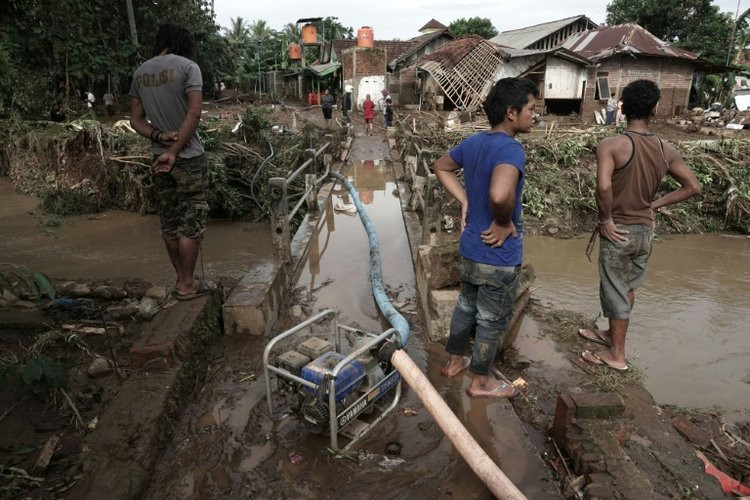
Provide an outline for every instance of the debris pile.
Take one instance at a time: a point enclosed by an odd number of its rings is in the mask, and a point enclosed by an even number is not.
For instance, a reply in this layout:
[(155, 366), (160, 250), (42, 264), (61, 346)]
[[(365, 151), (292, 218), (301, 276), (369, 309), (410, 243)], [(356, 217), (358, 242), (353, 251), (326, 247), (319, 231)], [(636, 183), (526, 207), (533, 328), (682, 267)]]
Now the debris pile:
[[(595, 225), (597, 207), (595, 198), (596, 148), (602, 138), (622, 131), (613, 127), (580, 127), (556, 128), (551, 125), (544, 130), (517, 137), (525, 145), (527, 177), (523, 200), (527, 231), (570, 235), (588, 231)], [(702, 196), (681, 204), (679, 208), (661, 210), (657, 216), (659, 231), (678, 233), (729, 230), (750, 234), (750, 172), (747, 168), (746, 158), (750, 157), (750, 140), (737, 139), (681, 142), (676, 144), (688, 165), (698, 178), (702, 188)], [(421, 113), (417, 115), (405, 115), (399, 123), (400, 129), (397, 135), (401, 157), (408, 153), (413, 136), (418, 136), (422, 148), (431, 152), (426, 160), (430, 168), (436, 158), (474, 132), (484, 123), (480, 120), (462, 123), (454, 116), (451, 120), (451, 130), (446, 130), (446, 123), (436, 113)], [(460, 214), (460, 206), (440, 187), (442, 198), (441, 213), (454, 217)], [(667, 176), (662, 183), (662, 193), (677, 188), (676, 181)]]

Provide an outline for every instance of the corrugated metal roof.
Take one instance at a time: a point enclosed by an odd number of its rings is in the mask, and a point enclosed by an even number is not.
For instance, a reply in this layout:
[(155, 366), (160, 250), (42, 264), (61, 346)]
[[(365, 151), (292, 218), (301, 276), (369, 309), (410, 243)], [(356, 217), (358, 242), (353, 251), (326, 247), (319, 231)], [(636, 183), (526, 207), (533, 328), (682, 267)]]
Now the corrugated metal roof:
[(558, 47), (549, 49), (520, 49), (508, 47), (500, 47), (501, 50), (508, 54), (511, 59), (538, 55), (554, 55), (584, 65), (590, 64), (590, 61), (581, 55), (573, 52), (568, 49), (562, 47)]
[(590, 60), (595, 61), (618, 54), (626, 53), (694, 60), (698, 60), (698, 55), (689, 51), (672, 46), (659, 39), (642, 27), (634, 23), (628, 23), (588, 31), (572, 35), (564, 42), (563, 47), (568, 49)]
[(341, 64), (337, 62), (331, 62), (323, 64), (312, 64), (304, 68), (313, 72), (319, 77), (326, 76), (334, 72), (341, 67)]
[(498, 45), (522, 49), (544, 38), (569, 25), (587, 16), (583, 15), (578, 15), (558, 20), (539, 24), (519, 29), (505, 31), (489, 40)]

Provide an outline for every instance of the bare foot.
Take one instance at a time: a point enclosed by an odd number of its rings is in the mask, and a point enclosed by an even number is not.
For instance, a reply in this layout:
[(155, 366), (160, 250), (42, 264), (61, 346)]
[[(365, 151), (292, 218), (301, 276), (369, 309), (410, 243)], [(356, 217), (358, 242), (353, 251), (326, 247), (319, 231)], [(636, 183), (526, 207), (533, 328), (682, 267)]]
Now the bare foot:
[(471, 362), (471, 358), (467, 356), (461, 356), (451, 355), (448, 363), (441, 368), (441, 374), (446, 377), (451, 378), (456, 376), (465, 370), (469, 367)]
[(489, 398), (500, 399), (513, 397), (516, 393), (514, 386), (503, 381), (492, 378), (488, 378), (483, 386), (479, 384), (476, 380), (467, 388), (466, 393), (473, 398)]

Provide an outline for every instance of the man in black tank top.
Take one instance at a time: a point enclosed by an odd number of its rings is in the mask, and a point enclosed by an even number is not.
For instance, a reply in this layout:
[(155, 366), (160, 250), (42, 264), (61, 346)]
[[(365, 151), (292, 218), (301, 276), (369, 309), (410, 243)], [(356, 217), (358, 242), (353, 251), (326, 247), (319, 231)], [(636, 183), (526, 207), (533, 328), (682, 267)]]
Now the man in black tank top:
[[(597, 147), (597, 201), (599, 212), (600, 253), (599, 257), (600, 297), (603, 313), (609, 324), (606, 330), (579, 330), (579, 335), (587, 340), (606, 346), (607, 350), (583, 351), (582, 358), (591, 364), (604, 365), (623, 371), (628, 369), (625, 356), (625, 343), (630, 313), (635, 301), (635, 290), (643, 283), (653, 240), (654, 212), (658, 209), (684, 200), (701, 192), (699, 183), (674, 147), (662, 141), (648, 130), (649, 121), (655, 114), (660, 95), (657, 85), (649, 80), (637, 80), (627, 85), (622, 92), (623, 110), (628, 122), (626, 134), (605, 138)], [(667, 173), (680, 183), (680, 188), (654, 200), (662, 179)]]

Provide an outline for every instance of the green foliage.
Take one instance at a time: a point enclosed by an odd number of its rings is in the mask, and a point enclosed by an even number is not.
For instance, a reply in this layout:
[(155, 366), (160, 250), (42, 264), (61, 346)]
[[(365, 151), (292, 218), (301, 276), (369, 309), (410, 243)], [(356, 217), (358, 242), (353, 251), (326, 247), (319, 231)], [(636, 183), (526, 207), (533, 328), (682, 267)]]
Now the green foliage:
[(247, 214), (250, 209), (250, 204), (241, 194), (236, 188), (231, 185), (227, 171), (227, 167), (215, 154), (209, 157), (209, 167), (207, 173), (208, 186), (207, 197), (211, 215), (214, 217), (221, 217), (236, 218)]
[(265, 108), (260, 108), (252, 106), (248, 106), (245, 111), (242, 118), (242, 132), (246, 142), (254, 143), (265, 146), (264, 142), (269, 132), (271, 125), (269, 118), (270, 111)]
[(684, 0), (680, 2), (669, 0), (613, 0), (607, 6), (607, 23), (611, 25), (632, 22), (640, 25), (663, 40), (699, 54), (706, 60), (719, 64), (725, 64), (733, 26), (733, 16), (728, 13), (722, 13), (712, 0)]
[(94, 213), (100, 210), (99, 201), (84, 191), (79, 189), (60, 188), (42, 192), (40, 206), (46, 213), (56, 216), (66, 216), (90, 213)]
[(43, 354), (6, 365), (0, 372), (0, 380), (7, 384), (15, 386), (20, 394), (29, 393), (34, 396), (41, 397), (52, 391), (67, 387), (67, 371), (65, 366), (61, 361), (53, 359)]
[(27, 118), (46, 118), (54, 100), (75, 104), (74, 88), (87, 87), (99, 97), (105, 92), (110, 82), (116, 94), (124, 94), (128, 89), (131, 75), (136, 66), (151, 56), (151, 45), (158, 26), (168, 20), (183, 24), (194, 36), (197, 47), (197, 61), (201, 67), (206, 81), (225, 63), (224, 43), (211, 16), (209, 0), (173, 0), (156, 4), (152, 2), (133, 2), (140, 45), (136, 46), (131, 39), (125, 2), (56, 0), (5, 0), (0, 7), (0, 116), (8, 116), (15, 113)]
[(32, 293), (35, 299), (39, 301), (45, 296), (51, 299), (55, 299), (55, 290), (49, 278), (44, 274), (40, 272), (30, 270), (23, 266), (12, 266), (18, 271), (12, 271), (0, 272), (0, 294), (6, 291), (18, 297), (21, 293), (26, 292)]
[(470, 36), (479, 36), (485, 39), (491, 38), (497, 35), (498, 33), (497, 29), (493, 26), (491, 20), (487, 18), (473, 17), (469, 18), (461, 18), (450, 23), (449, 28), (452, 33), (458, 38)]

